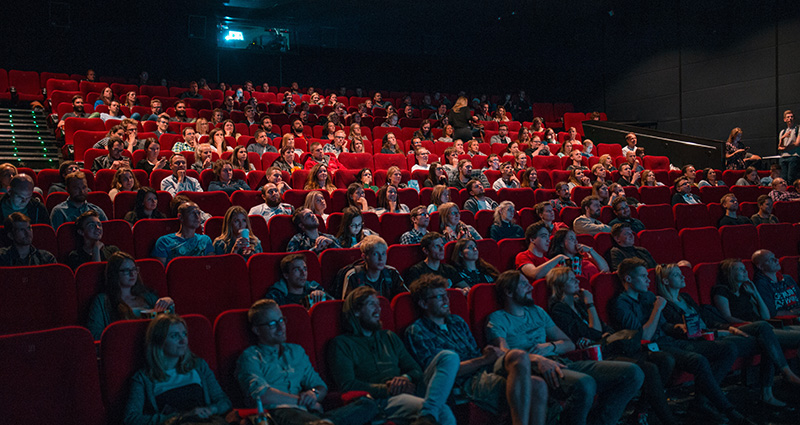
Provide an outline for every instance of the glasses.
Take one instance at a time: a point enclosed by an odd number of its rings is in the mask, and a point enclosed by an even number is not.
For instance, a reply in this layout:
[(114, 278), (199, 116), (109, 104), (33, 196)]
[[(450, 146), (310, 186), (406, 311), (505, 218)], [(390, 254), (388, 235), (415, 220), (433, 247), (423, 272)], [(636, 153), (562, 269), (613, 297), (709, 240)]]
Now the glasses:
[(130, 268), (126, 269), (124, 268), (119, 269), (119, 273), (121, 274), (130, 275), (137, 275), (139, 272), (139, 268), (137, 267), (133, 267), (135, 268)]
[(283, 316), (278, 319), (267, 322), (254, 325), (258, 327), (262, 326), (266, 326), (271, 329), (275, 329), (278, 325), (283, 323), (285, 322), (285, 318)]

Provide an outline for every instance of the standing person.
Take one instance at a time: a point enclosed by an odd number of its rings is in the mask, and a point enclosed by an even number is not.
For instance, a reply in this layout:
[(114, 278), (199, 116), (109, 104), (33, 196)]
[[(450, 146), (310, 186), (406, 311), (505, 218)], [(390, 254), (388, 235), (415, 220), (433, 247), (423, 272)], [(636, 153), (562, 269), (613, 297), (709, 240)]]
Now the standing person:
[(454, 127), (453, 140), (467, 141), (472, 139), (472, 132), (470, 124), (471, 118), (470, 109), (468, 106), (468, 101), (466, 97), (461, 96), (456, 101), (451, 110), (447, 114), (449, 123)]
[(170, 423), (183, 423), (182, 420), (200, 420), (209, 423), (227, 423), (224, 415), (231, 410), (232, 404), (218, 383), (213, 372), (204, 359), (195, 356), (189, 349), (187, 326), (185, 320), (173, 314), (163, 314), (158, 316), (150, 322), (145, 337), (145, 367), (134, 374), (131, 380), (130, 394), (124, 413), (123, 424), (128, 425), (140, 425)]
[(787, 126), (779, 133), (778, 142), (778, 152), (780, 155), (781, 177), (786, 181), (793, 182), (800, 177), (800, 133), (794, 120), (794, 116), (792, 110), (786, 110), (783, 114), (783, 119)]

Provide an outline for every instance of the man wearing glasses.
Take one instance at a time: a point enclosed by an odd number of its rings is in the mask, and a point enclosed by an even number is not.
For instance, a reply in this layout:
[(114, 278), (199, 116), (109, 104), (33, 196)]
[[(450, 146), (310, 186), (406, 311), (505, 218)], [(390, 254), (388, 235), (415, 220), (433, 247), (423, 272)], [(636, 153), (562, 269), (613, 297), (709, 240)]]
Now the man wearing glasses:
[(344, 130), (337, 130), (334, 134), (334, 139), (333, 143), (329, 143), (325, 145), (323, 149), (323, 153), (332, 153), (338, 158), (339, 154), (343, 152), (347, 152), (346, 141), (346, 134)]
[(268, 410), (276, 424), (318, 424), (357, 425), (368, 423), (378, 412), (377, 402), (367, 397), (362, 397), (344, 407), (324, 412), (321, 403), (328, 391), (326, 384), (314, 369), (308, 356), (300, 345), (287, 343), (286, 322), (281, 310), (275, 301), (268, 299), (261, 299), (254, 303), (248, 312), (248, 321), (252, 332), (256, 335), (257, 344), (245, 349), (237, 362), (236, 377), (244, 393), (255, 401), (259, 401)]
[(423, 237), (428, 233), (427, 228), (430, 221), (430, 216), (427, 211), (425, 206), (418, 206), (411, 210), (410, 215), (411, 220), (414, 227), (400, 236), (400, 243), (405, 245), (416, 244), (420, 243)]

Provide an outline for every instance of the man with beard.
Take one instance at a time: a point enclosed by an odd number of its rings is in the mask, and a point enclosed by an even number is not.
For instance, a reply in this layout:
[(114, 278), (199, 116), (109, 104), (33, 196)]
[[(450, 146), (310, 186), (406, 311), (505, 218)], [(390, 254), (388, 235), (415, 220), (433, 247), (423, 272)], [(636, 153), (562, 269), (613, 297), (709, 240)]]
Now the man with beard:
[(171, 150), (175, 153), (179, 153), (185, 151), (194, 151), (196, 146), (197, 136), (195, 129), (192, 127), (184, 127), (182, 133), (184, 140), (180, 141), (174, 143)]
[(273, 132), (273, 124), (270, 116), (263, 116), (260, 121), (260, 129), (264, 130), (268, 138), (273, 139), (281, 136), (277, 133)]
[(64, 114), (61, 118), (57, 125), (57, 128), (63, 129), (66, 119), (71, 117), (84, 118), (88, 118), (88, 114), (84, 113), (84, 99), (82, 95), (75, 95), (72, 99), (72, 105), (73, 111)]
[(332, 341), (328, 354), (332, 375), (339, 388), (344, 391), (367, 391), (380, 404), (388, 420), (408, 420), (416, 418), (412, 425), (434, 424), (455, 425), (456, 420), (446, 402), (451, 390), (459, 368), (459, 356), (448, 349), (435, 355), (424, 372), (406, 349), (398, 336), (392, 332), (383, 329), (380, 319), (381, 308), (377, 291), (367, 285), (354, 289), (346, 298), (342, 310), (342, 325), (346, 333), (338, 336)]
[[(575, 345), (542, 308), (535, 304), (532, 294), (533, 288), (521, 272), (513, 270), (502, 273), (494, 284), (497, 296), (503, 308), (489, 315), (486, 327), (487, 340), (505, 352), (518, 349), (528, 353), (533, 374), (545, 380), (553, 398), (566, 401), (559, 421), (563, 424), (579, 424), (615, 425), (623, 414), (627, 404), (637, 393), (643, 383), (644, 375), (640, 368), (634, 364), (625, 362), (584, 360), (571, 362), (567, 368), (559, 355), (575, 350)], [(596, 407), (590, 415), (594, 403)]]
[(68, 222), (74, 222), (80, 215), (89, 210), (97, 211), (100, 221), (107, 221), (108, 219), (104, 211), (98, 206), (90, 203), (86, 201), (89, 190), (85, 173), (81, 171), (78, 171), (67, 175), (65, 183), (69, 197), (64, 201), (53, 208), (51, 212), (51, 222), (54, 229), (58, 229), (61, 224)]
[(456, 353), (460, 360), (458, 374), (455, 383), (465, 397), (487, 407), (495, 414), (500, 414), (507, 404), (511, 408), (512, 425), (545, 424), (548, 388), (542, 377), (531, 376), (531, 363), (527, 353), (521, 350), (510, 350), (506, 353), (498, 347), (489, 345), (480, 350), (466, 322), (461, 317), (450, 313), (447, 281), (439, 275), (425, 275), (413, 282), (410, 289), (415, 306), (422, 312), (422, 316), (406, 329), (405, 337), (411, 353), (421, 365), (428, 365), (440, 351), (449, 350)]
[(292, 121), (291, 127), (291, 131), (295, 138), (295, 142), (297, 143), (299, 138), (304, 141), (306, 140), (303, 134), (304, 128), (303, 121), (298, 118)]
[(175, 116), (170, 119), (170, 121), (175, 122), (192, 123), (196, 119), (187, 117), (186, 108), (186, 103), (183, 101), (177, 101), (174, 105), (175, 112)]
[(129, 159), (121, 154), (125, 151), (125, 142), (116, 136), (112, 136), (109, 144), (108, 155), (102, 156), (95, 158), (92, 167), (92, 171), (96, 173), (98, 171), (102, 169), (111, 169), (116, 170), (122, 167), (131, 167)]
[(616, 216), (617, 217), (608, 224), (613, 227), (616, 223), (625, 223), (629, 225), (634, 233), (637, 233), (642, 230), (646, 230), (644, 224), (638, 219), (631, 217), (631, 210), (626, 197), (617, 197), (612, 203), (612, 208)]
[(56, 263), (56, 259), (51, 252), (43, 250), (39, 250), (32, 245), (33, 233), (31, 227), (31, 220), (24, 214), (20, 212), (14, 212), (5, 218), (4, 223), (4, 227), (7, 238), (11, 241), (11, 245), (0, 249), (0, 266), (5, 267), (39, 265)]
[(190, 98), (191, 99), (203, 99), (202, 95), (200, 95), (198, 91), (199, 87), (197, 81), (192, 81), (189, 85), (189, 89), (181, 94), (180, 97), (182, 99)]
[(277, 186), (273, 183), (267, 183), (262, 188), (262, 198), (266, 201), (262, 204), (252, 207), (249, 212), (249, 215), (262, 215), (268, 223), (271, 217), (275, 215), (291, 215), (293, 212), (293, 206), (289, 204), (281, 202), (281, 193)]
[(294, 213), (292, 217), (293, 224), (298, 232), (290, 240), (287, 247), (287, 252), (294, 252), (304, 250), (309, 250), (318, 254), (324, 250), (330, 248), (342, 248), (335, 236), (328, 234), (319, 232), (319, 222), (317, 216), (309, 208), (298, 208)]
[(573, 228), (576, 234), (588, 234), (593, 236), (598, 233), (607, 233), (611, 231), (611, 227), (609, 225), (602, 223), (599, 219), (601, 211), (601, 205), (599, 197), (594, 196), (590, 196), (583, 199), (581, 204), (584, 214), (576, 218), (573, 223)]
[(464, 202), (463, 208), (470, 211), (474, 215), (481, 210), (494, 210), (498, 207), (498, 203), (494, 200), (486, 196), (485, 195), (485, 190), (482, 183), (476, 179), (471, 179), (466, 186), (467, 192), (471, 197)]

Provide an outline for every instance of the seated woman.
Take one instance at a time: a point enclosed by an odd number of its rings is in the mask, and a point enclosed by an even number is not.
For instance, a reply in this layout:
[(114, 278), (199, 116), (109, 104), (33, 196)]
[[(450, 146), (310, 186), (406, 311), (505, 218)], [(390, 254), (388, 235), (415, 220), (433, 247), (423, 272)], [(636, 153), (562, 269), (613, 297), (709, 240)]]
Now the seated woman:
[(481, 258), (476, 241), (468, 238), (464, 238), (456, 241), (453, 251), (450, 264), (458, 270), (459, 274), (460, 280), (466, 283), (470, 288), (479, 283), (492, 283), (497, 279), (499, 272), (495, 267)]
[(196, 136), (198, 139), (205, 135), (209, 135), (209, 123), (206, 118), (198, 117), (195, 122), (195, 126)]
[(223, 153), (229, 150), (225, 136), (224, 130), (220, 128), (215, 128), (210, 131), (209, 136), (207, 143), (211, 146), (213, 151), (221, 155)]
[(520, 151), (520, 146), (519, 142), (513, 141), (512, 142), (508, 144), (506, 148), (502, 151), (501, 156), (510, 155), (516, 157), (516, 156)]
[(558, 158), (568, 157), (570, 156), (573, 149), (573, 144), (565, 141), (557, 153)]
[(365, 147), (364, 140), (356, 139), (354, 139), (349, 142), (348, 151), (351, 153), (367, 153)]
[(158, 298), (157, 294), (143, 283), (134, 259), (131, 255), (120, 251), (113, 254), (109, 257), (105, 269), (102, 292), (95, 296), (89, 309), (87, 321), (87, 327), (92, 334), (95, 340), (100, 340), (103, 330), (112, 323), (121, 320), (142, 319), (142, 312), (155, 311), (155, 312), (174, 311), (174, 301), (168, 297)]
[(592, 185), (592, 196), (598, 197), (602, 206), (610, 205), (610, 197), (608, 187), (604, 183), (599, 181), (595, 181)]
[(230, 160), (232, 164), (234, 169), (238, 169), (242, 170), (246, 173), (248, 173), (255, 170), (257, 168), (248, 160), (248, 153), (245, 146), (237, 146), (233, 151)]
[(206, 169), (212, 169), (214, 164), (213, 155), (213, 151), (212, 146), (207, 143), (203, 143), (195, 145), (195, 161), (190, 167), (199, 174)]
[(293, 133), (285, 133), (281, 139), (281, 148), (288, 147), (292, 148), (295, 155), (299, 157), (305, 153), (302, 149), (296, 148), (295, 143), (295, 137)]
[(745, 169), (745, 173), (743, 177), (739, 178), (735, 183), (736, 186), (746, 186), (750, 185), (759, 186), (760, 184), (760, 177), (758, 176), (758, 172), (756, 168), (750, 166)]
[(538, 179), (538, 173), (535, 167), (528, 167), (522, 175), (520, 187), (529, 187), (535, 190), (543, 187)]
[(608, 272), (609, 268), (608, 264), (601, 254), (595, 251), (593, 247), (582, 244), (578, 242), (576, 235), (572, 230), (566, 229), (559, 229), (552, 235), (547, 258), (554, 258), (560, 254), (563, 254), (568, 257), (567, 264), (577, 275), (590, 279), (595, 275), (601, 272)]
[(102, 105), (109, 106), (114, 99), (114, 94), (109, 85), (103, 89), (93, 107), (95, 110), (97, 107)]
[(452, 143), (453, 141), (454, 129), (452, 125), (448, 124), (446, 124), (443, 129), (443, 131), (442, 136), (435, 141), (439, 142)]
[(558, 143), (555, 132), (552, 128), (548, 128), (543, 131), (545, 132), (544, 133), (543, 142), (547, 145), (557, 144)]
[(389, 132), (384, 135), (382, 139), (382, 145), (380, 153), (385, 154), (402, 154), (402, 148), (400, 147), (396, 137), (393, 133)]
[(532, 135), (529, 130), (529, 129), (525, 127), (521, 127), (518, 133), (518, 137), (516, 141), (521, 144), (525, 143), (530, 144), (532, 141)]
[(303, 207), (309, 209), (324, 220), (327, 221), (329, 214), (325, 213), (327, 207), (327, 203), (324, 196), (322, 192), (318, 190), (315, 190), (307, 194), (304, 202)]
[[(223, 125), (222, 129), (224, 130), (224, 137), (231, 137), (235, 140), (238, 140), (239, 137), (241, 137), (241, 134), (236, 132), (235, 124), (232, 120), (228, 119), (223, 121)], [(226, 150), (231, 151), (233, 148), (227, 145)], [(225, 150), (221, 150), (219, 153), (225, 152)]]
[(76, 249), (70, 252), (67, 258), (67, 265), (74, 270), (82, 264), (89, 262), (94, 262), (105, 261), (114, 253), (119, 251), (119, 248), (113, 245), (106, 245), (101, 241), (103, 234), (103, 225), (97, 212), (93, 210), (89, 210), (79, 216), (75, 223), (74, 229), (76, 237)]
[(524, 238), (524, 231), (520, 225), (516, 224), (515, 213), (515, 206), (513, 202), (507, 200), (501, 202), (495, 210), (493, 223), (489, 228), (489, 234), (490, 238), (498, 242), (503, 239), (510, 238)]
[(434, 212), (438, 210), (440, 206), (451, 201), (449, 187), (445, 184), (441, 184), (433, 187), (430, 198), (431, 204), (428, 205), (427, 210), (429, 214)]
[(620, 198), (618, 197), (626, 198), (629, 205), (633, 208), (637, 207), (639, 204), (638, 200), (634, 197), (627, 197), (624, 187), (617, 183), (613, 183), (608, 186), (609, 198), (609, 204), (607, 205), (612, 205), (615, 199)]
[(388, 108), (387, 109), (387, 115), (385, 120), (381, 125), (381, 127), (398, 127), (399, 129), (399, 123), (398, 125), (399, 118), (397, 114), (395, 113), (389, 113)]
[(377, 194), (377, 202), (374, 211), (379, 217), (384, 213), (388, 212), (397, 213), (410, 213), (410, 209), (407, 205), (399, 203), (397, 197), (398, 199), (397, 187), (387, 184), (380, 189)]
[[(357, 123), (352, 123), (350, 126), (350, 132), (348, 136), (350, 148), (350, 152), (358, 153), (362, 153), (364, 152), (363, 148), (365, 140), (368, 140), (362, 133), (361, 125)], [(359, 141), (362, 145), (362, 149), (358, 152), (352, 149), (355, 141)]]
[(430, 164), (428, 176), (423, 183), (423, 187), (430, 187), (432, 188), (438, 185), (448, 185), (448, 177), (447, 172), (444, 166), (439, 162), (434, 162)]
[(615, 171), (618, 169), (614, 166), (614, 162), (612, 157), (608, 154), (604, 154), (599, 157), (599, 161), (598, 163), (603, 165), (607, 171)]
[(157, 209), (158, 203), (158, 199), (156, 190), (147, 186), (143, 186), (138, 190), (135, 202), (132, 210), (127, 213), (123, 218), (132, 225), (142, 219), (151, 219), (167, 218)]
[[(656, 174), (651, 170), (647, 169), (641, 172), (641, 178), (639, 182), (637, 182), (639, 187), (648, 186), (665, 186), (665, 184), (660, 182), (656, 180)], [(702, 181), (701, 184), (702, 186)]]
[(111, 185), (111, 189), (109, 192), (109, 196), (112, 202), (113, 202), (117, 194), (122, 191), (134, 191), (139, 189), (140, 185), (133, 172), (129, 167), (122, 167), (116, 171), (112, 179)]
[(352, 206), (357, 208), (360, 211), (365, 212), (371, 210), (365, 197), (364, 187), (360, 183), (354, 182), (348, 186), (346, 194), (347, 205), (348, 207)]
[(338, 129), (334, 122), (328, 120), (323, 127), (322, 134), (322, 140), (328, 140), (332, 142), (334, 139), (334, 134)]
[(373, 184), (373, 178), (372, 171), (368, 168), (362, 168), (356, 176), (356, 181), (361, 183), (364, 189), (370, 189), (377, 193), (378, 187)]
[(397, 189), (410, 187), (407, 184), (402, 182), (402, 172), (398, 166), (392, 166), (387, 169), (387, 180), (386, 184), (393, 186)]
[[(704, 169), (704, 176), (705, 178), (698, 183), (698, 187), (713, 186), (726, 186), (726, 183), (718, 178), (716, 170), (710, 167)], [(642, 176), (644, 177), (645, 173), (643, 172)], [(649, 171), (648, 169), (644, 172)], [(658, 185), (663, 185), (662, 183)]]
[(514, 163), (514, 167), (515, 173), (526, 169), (527, 165), (528, 156), (522, 151), (518, 151), (514, 156), (515, 160)]
[(475, 240), (482, 239), (481, 235), (471, 226), (466, 224), (460, 220), (460, 211), (456, 203), (448, 202), (439, 206), (440, 231), (444, 236), (447, 241), (451, 241), (466, 238), (470, 238)]
[(151, 173), (153, 169), (169, 169), (168, 157), (163, 157), (159, 158), (160, 150), (160, 143), (154, 138), (147, 138), (144, 145), (144, 150), (146, 154), (145, 158), (142, 159), (136, 164), (135, 169), (141, 169), (145, 171), (149, 174)]
[(576, 186), (586, 187), (590, 186), (591, 182), (588, 176), (586, 176), (583, 170), (579, 169), (574, 169), (570, 171), (568, 182), (569, 189), (571, 193)]
[(229, 160), (219, 160), (214, 163), (213, 170), (215, 177), (210, 183), (208, 189), (210, 192), (217, 191), (223, 191), (229, 195), (238, 190), (250, 190), (250, 188), (244, 180), (233, 178), (233, 166)]
[(250, 220), (246, 210), (242, 206), (235, 205), (228, 209), (223, 219), (221, 232), (220, 236), (215, 239), (213, 243), (215, 254), (219, 255), (232, 253), (239, 254), (247, 258), (253, 254), (259, 253), (263, 252), (260, 240), (253, 234)]
[[(570, 267), (555, 267), (546, 274), (547, 284), (552, 294), (548, 305), (553, 322), (581, 349), (601, 343), (610, 332), (608, 326), (601, 321), (593, 302), (592, 292), (580, 288), (579, 281)], [(676, 422), (665, 396), (664, 383), (670, 379), (674, 365), (674, 359), (668, 354), (661, 352), (642, 352), (635, 358), (628, 358), (617, 355), (607, 358), (611, 360), (634, 362), (641, 368), (645, 376), (641, 398), (635, 406), (633, 418), (637, 418), (647, 410), (648, 404), (661, 424), (672, 424)], [(604, 359), (610, 354), (603, 353)]]
[(377, 235), (377, 233), (369, 229), (363, 227), (363, 219), (361, 210), (354, 206), (349, 206), (343, 209), (343, 217), (338, 231), (336, 235), (337, 239), (343, 248), (357, 248), (364, 237), (371, 235)]
[(194, 356), (189, 349), (187, 326), (183, 319), (173, 314), (157, 315), (149, 324), (145, 338), (145, 354), (146, 366), (131, 377), (131, 388), (124, 414), (124, 424), (129, 425), (139, 425), (173, 423), (196, 423), (223, 424), (228, 422), (223, 416), (231, 410), (232, 404), (216, 379), (214, 373), (203, 359)]
[(414, 151), (415, 163), (412, 167), (411, 172), (413, 172), (418, 170), (422, 171), (429, 170), (429, 166), (428, 161), (430, 153), (428, 149), (423, 146), (421, 146)]
[(333, 184), (327, 168), (323, 163), (316, 163), (310, 170), (304, 186), (304, 190), (325, 190), (331, 195), (336, 188)]
[(287, 172), (291, 175), (295, 170), (299, 170), (303, 169), (302, 165), (295, 161), (295, 149), (291, 146), (286, 146), (281, 148), (279, 152), (280, 156), (271, 164), (271, 166)]

